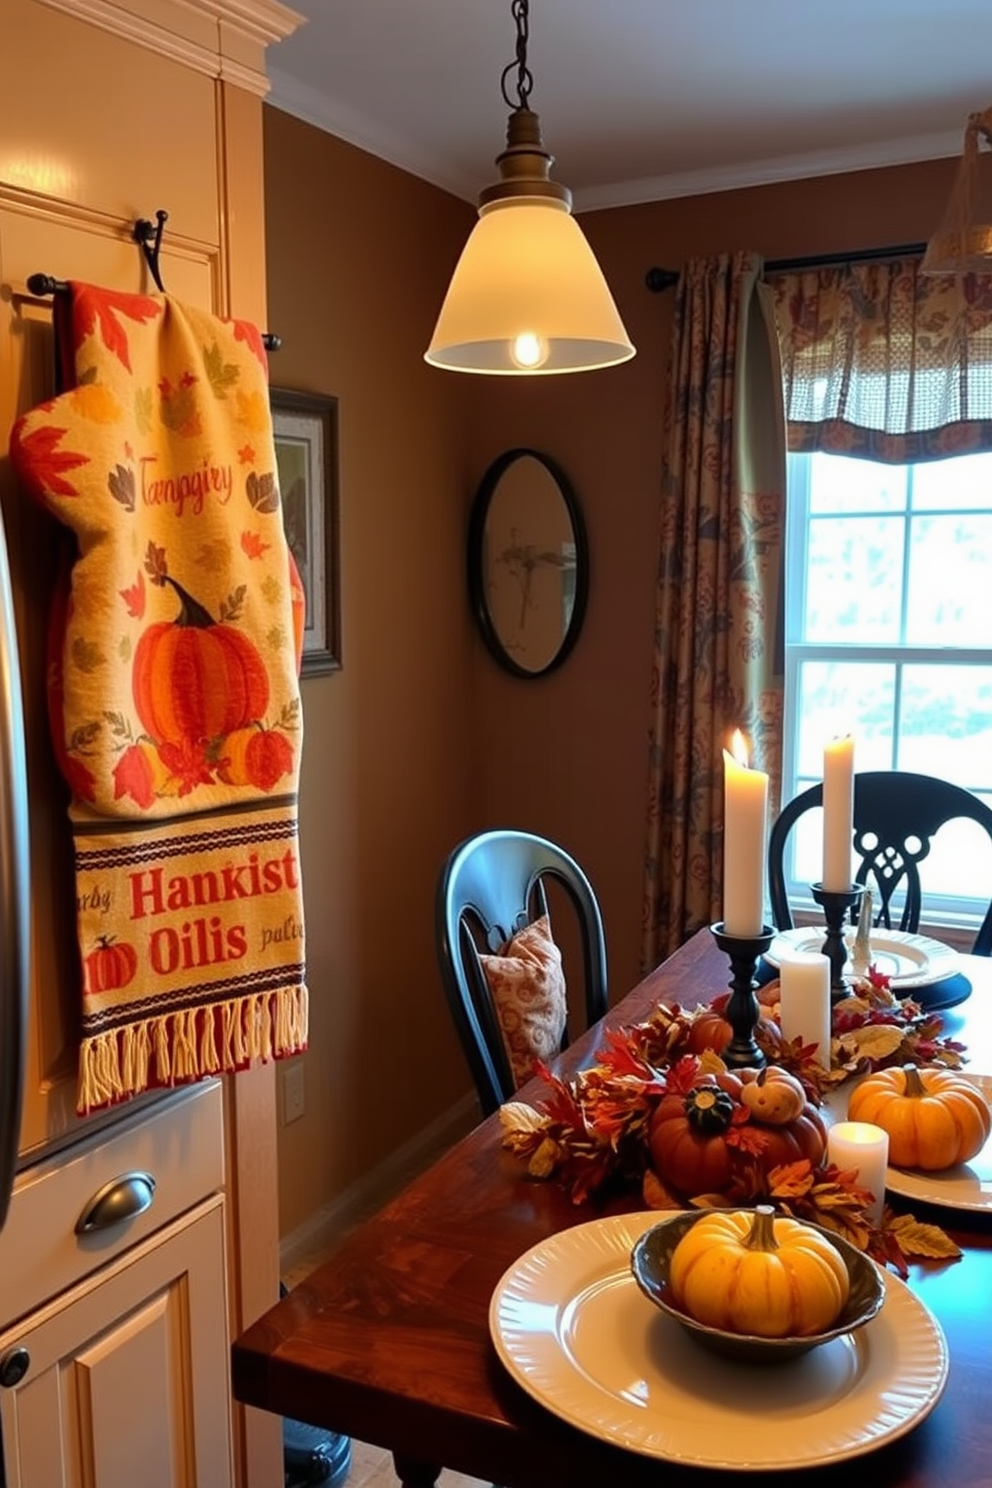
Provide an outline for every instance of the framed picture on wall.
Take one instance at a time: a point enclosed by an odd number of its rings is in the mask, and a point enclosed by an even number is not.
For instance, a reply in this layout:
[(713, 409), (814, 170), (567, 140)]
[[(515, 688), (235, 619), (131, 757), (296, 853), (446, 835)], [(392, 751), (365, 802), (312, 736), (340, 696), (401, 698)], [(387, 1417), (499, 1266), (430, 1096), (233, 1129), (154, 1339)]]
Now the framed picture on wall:
[(300, 575), (306, 602), (302, 665), (303, 676), (333, 671), (341, 667), (338, 526), (337, 398), (270, 387), (270, 401), (285, 532)]

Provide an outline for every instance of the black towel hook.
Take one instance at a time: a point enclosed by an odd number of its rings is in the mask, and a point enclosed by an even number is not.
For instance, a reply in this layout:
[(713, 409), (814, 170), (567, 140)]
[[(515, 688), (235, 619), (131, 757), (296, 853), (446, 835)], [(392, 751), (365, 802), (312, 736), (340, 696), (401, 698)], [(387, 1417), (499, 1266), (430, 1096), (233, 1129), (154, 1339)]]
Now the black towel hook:
[(163, 208), (156, 211), (156, 224), (142, 218), (134, 222), (133, 237), (140, 245), (150, 272), (159, 292), (166, 293), (159, 269), (159, 257), (164, 226), (169, 214)]
[[(150, 273), (159, 292), (165, 294), (165, 290), (159, 267), (159, 258), (164, 227), (169, 215), (163, 208), (156, 211), (156, 222), (141, 218), (134, 223), (131, 236), (140, 245)], [(69, 287), (66, 282), (43, 273), (35, 273), (27, 278), (27, 287), (32, 295), (44, 296), (67, 292)], [(267, 352), (279, 351), (283, 342), (276, 333), (263, 332), (260, 337)]]

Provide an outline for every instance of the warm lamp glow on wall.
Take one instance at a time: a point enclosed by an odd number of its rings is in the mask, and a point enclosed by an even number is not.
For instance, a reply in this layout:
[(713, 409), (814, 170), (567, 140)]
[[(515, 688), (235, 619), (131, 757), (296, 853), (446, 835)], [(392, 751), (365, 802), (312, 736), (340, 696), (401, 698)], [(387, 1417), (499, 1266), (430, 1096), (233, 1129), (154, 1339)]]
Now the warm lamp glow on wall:
[[(549, 178), (553, 158), (543, 146), (539, 117), (527, 106), (533, 82), (526, 61), (529, 0), (514, 0), (511, 9), (517, 25), (516, 61), (503, 70), (502, 94), (510, 110), (506, 149), (497, 159), (501, 180), (480, 193), (478, 221), (458, 261), (425, 358), (431, 365), (464, 372), (515, 375), (538, 375), (597, 369), (626, 361), (635, 354), (597, 261), (571, 212), (571, 192)], [(516, 69), (516, 102), (507, 94), (508, 76)]]

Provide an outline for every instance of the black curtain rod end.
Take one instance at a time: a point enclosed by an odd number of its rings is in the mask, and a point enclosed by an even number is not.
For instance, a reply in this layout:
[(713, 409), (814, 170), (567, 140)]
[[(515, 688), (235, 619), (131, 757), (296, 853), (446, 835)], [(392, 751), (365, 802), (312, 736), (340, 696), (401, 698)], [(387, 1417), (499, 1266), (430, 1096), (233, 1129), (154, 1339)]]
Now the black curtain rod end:
[(672, 287), (678, 283), (680, 276), (680, 272), (659, 267), (652, 267), (646, 273), (645, 282), (648, 289), (653, 293), (660, 293)]

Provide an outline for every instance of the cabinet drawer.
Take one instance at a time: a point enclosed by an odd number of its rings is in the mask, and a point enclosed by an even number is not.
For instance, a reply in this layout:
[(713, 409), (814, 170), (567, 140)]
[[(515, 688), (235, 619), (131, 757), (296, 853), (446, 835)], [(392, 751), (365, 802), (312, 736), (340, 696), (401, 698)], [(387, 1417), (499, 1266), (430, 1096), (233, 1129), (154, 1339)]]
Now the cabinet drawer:
[[(224, 1185), (223, 1105), (220, 1081), (212, 1081), (169, 1095), (138, 1117), (122, 1116), (121, 1122), (23, 1171), (16, 1180), (7, 1221), (0, 1235), (0, 1326), (6, 1326), (90, 1273)], [(155, 1183), (151, 1204), (141, 1212), (85, 1234), (76, 1234), (77, 1222), (99, 1192), (131, 1172), (150, 1174)]]

